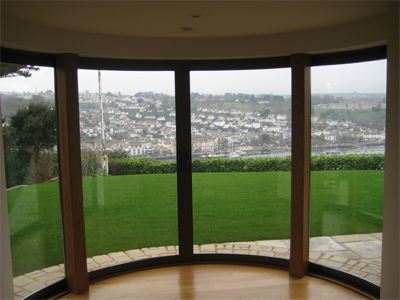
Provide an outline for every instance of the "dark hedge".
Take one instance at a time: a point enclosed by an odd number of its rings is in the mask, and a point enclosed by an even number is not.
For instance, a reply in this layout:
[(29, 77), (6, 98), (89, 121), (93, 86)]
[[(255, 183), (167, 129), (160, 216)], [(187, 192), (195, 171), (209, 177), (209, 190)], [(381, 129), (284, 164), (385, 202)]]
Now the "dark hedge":
[[(291, 171), (291, 159), (288, 155), (287, 157), (240, 158), (219, 158), (203, 160), (193, 160), (192, 167), (193, 172), (256, 172), (279, 171)], [(381, 154), (357, 154), (353, 155), (321, 155), (313, 156), (311, 162), (311, 170), (317, 171), (324, 170), (379, 170), (383, 169), (384, 163), (384, 156)], [(161, 173), (172, 173), (176, 172), (176, 165), (175, 161), (164, 161), (148, 159), (115, 158), (109, 160), (109, 175), (116, 175), (148, 174)]]

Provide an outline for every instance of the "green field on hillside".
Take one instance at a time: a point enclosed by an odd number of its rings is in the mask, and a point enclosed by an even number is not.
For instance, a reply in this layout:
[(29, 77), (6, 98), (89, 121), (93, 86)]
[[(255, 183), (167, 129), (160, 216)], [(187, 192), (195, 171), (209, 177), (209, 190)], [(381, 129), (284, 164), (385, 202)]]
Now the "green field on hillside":
[[(136, 248), (165, 245), (173, 245), (178, 243), (176, 188), (176, 174), (148, 174), (142, 175), (97, 177), (84, 177), (84, 200), (87, 252), (88, 257), (100, 254)], [(193, 182), (194, 239), (197, 244), (216, 242), (244, 241), (289, 238), (290, 214), (290, 172), (264, 172), (260, 173), (233, 172), (229, 173), (193, 173)], [(366, 171), (312, 171), (311, 183), (311, 236), (380, 232), (382, 224), (383, 190), (383, 171), (370, 170)], [(8, 196), (14, 276), (63, 262), (63, 247), (59, 198), (58, 194), (59, 182), (50, 182), (9, 190)]]

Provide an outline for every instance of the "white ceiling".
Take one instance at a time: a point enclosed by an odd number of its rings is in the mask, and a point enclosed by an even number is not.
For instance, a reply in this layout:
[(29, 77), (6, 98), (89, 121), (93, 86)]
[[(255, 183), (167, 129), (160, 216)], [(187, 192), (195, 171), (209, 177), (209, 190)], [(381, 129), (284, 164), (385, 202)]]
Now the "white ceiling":
[[(1, 16), (5, 25), (9, 19), (17, 19), (55, 29), (77, 31), (87, 33), (104, 34), (118, 36), (145, 37), (233, 37), (263, 35), (267, 35), (329, 27), (362, 20), (382, 15), (390, 8), (390, 1), (261, 1), (114, 1), (3, 1), (1, 3)], [(192, 31), (184, 31), (182, 27), (191, 27)], [(198, 18), (191, 17), (194, 14), (200, 14)]]

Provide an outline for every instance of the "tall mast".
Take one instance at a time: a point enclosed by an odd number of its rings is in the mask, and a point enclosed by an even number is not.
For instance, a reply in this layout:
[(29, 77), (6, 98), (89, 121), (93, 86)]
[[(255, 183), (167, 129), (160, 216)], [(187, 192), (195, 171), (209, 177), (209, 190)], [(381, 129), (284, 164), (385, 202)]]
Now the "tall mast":
[(101, 85), (101, 72), (102, 71), (98, 70), (98, 83), (99, 95), (100, 105), (101, 123), (101, 147), (102, 155), (106, 154), (105, 153), (105, 132), (104, 115), (104, 111), (102, 94)]
[(98, 80), (99, 96), (100, 104), (101, 124), (101, 153), (103, 174), (108, 176), (108, 158), (106, 154), (105, 139), (105, 131), (104, 114), (104, 110), (102, 94), (101, 87), (101, 73), (99, 69), (98, 72)]

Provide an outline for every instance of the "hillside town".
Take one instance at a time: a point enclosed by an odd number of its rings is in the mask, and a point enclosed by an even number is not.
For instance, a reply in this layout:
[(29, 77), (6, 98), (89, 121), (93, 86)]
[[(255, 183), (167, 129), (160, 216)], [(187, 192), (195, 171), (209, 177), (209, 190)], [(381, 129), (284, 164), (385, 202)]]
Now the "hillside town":
[[(192, 94), (192, 110), (191, 115), (192, 129), (192, 149), (193, 157), (202, 158), (213, 157), (274, 156), (289, 155), (291, 147), (291, 125), (290, 96), (285, 96), (233, 94), (217, 95), (208, 95)], [(168, 159), (176, 156), (176, 134), (174, 97), (166, 95), (148, 92), (131, 95), (113, 94), (109, 93), (102, 95), (104, 106), (103, 112), (104, 146), (107, 151), (122, 151), (132, 157), (148, 157)], [(367, 95), (313, 96), (312, 117), (312, 145), (315, 152), (327, 153), (382, 152), (385, 138), (384, 118), (385, 106), (384, 95)], [(102, 145), (101, 113), (98, 94), (86, 92), (80, 94), (80, 121), (82, 149), (100, 150)], [(372, 119), (367, 118), (374, 115)]]
[[(191, 110), (192, 154), (193, 158), (228, 157), (281, 156), (290, 155), (291, 147), (291, 96), (264, 94), (260, 95), (228, 93), (221, 95), (191, 93)], [(132, 95), (124, 95), (120, 93), (102, 93), (103, 109), (103, 127), (101, 120), (102, 112), (98, 93), (84, 92), (79, 94), (81, 143), (82, 149), (99, 151), (103, 149), (108, 152), (115, 151), (134, 157), (148, 157), (160, 159), (173, 159), (176, 155), (176, 121), (175, 100), (173, 96), (160, 93), (143, 92)], [(383, 153), (385, 137), (385, 120), (386, 102), (384, 94), (319, 94), (312, 95), (311, 117), (312, 153), (342, 154), (355, 153)], [(7, 124), (8, 120), (17, 110), (34, 102), (44, 102), (54, 107), (54, 91), (50, 91), (35, 93), (1, 93), (1, 102), (3, 123)]]

